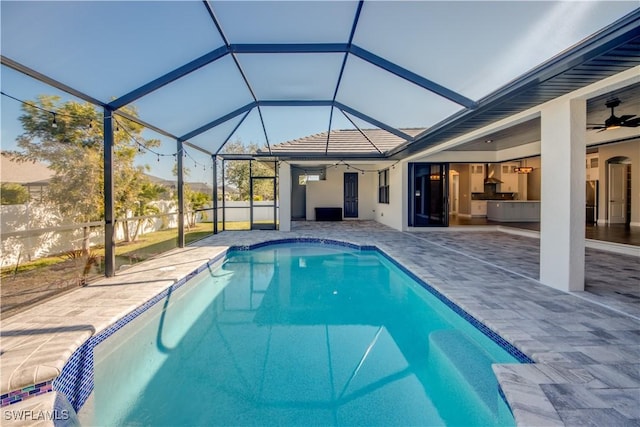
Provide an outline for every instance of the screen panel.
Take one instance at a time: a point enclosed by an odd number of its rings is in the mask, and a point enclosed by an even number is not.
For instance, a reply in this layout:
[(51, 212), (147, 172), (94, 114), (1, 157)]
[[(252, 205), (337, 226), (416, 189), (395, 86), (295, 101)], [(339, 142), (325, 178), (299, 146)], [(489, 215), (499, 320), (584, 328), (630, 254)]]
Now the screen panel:
[(461, 107), (456, 104), (365, 61), (350, 55), (347, 61), (342, 81), (338, 92), (337, 101), (344, 104), (395, 128), (408, 127), (419, 127), (426, 128), (458, 111)]
[(65, 1), (3, 1), (1, 19), (2, 53), (8, 57), (105, 102), (114, 97), (118, 97), (202, 55), (223, 45), (222, 40), (201, 2), (155, 2), (137, 1), (133, 2)]
[(344, 55), (339, 53), (325, 53), (321, 54), (242, 54), (236, 55), (258, 99), (263, 100), (323, 100), (332, 99), (338, 79), (340, 70)]
[(249, 91), (231, 57), (227, 56), (180, 79), (138, 100), (134, 103), (137, 107), (141, 117), (148, 122), (179, 136), (186, 134), (247, 104), (252, 103), (253, 99)]
[(347, 43), (358, 3), (353, 1), (217, 1), (211, 2), (214, 11), (230, 43)]

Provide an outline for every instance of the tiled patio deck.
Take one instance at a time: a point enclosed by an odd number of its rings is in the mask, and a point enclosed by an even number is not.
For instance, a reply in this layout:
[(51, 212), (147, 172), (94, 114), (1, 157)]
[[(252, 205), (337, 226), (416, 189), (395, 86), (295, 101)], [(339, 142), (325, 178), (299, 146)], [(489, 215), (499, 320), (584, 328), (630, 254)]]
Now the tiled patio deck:
[[(640, 269), (637, 258), (587, 250), (587, 292), (572, 295), (549, 288), (528, 277), (537, 277), (537, 243), (534, 239), (497, 232), (478, 232), (432, 231), (421, 233), (402, 233), (372, 222), (310, 223), (300, 222), (288, 233), (261, 231), (220, 233), (184, 250), (178, 250), (126, 270), (114, 278), (105, 279), (7, 319), (2, 326), (2, 393), (54, 378), (72, 351), (95, 331), (100, 331), (230, 245), (241, 245), (281, 238), (304, 237), (326, 238), (377, 246), (512, 343), (538, 363), (534, 365), (495, 365), (494, 369), (519, 425), (572, 425), (581, 426), (640, 425), (640, 318), (638, 308), (640, 297)], [(10, 409), (32, 407), (51, 397), (44, 395), (11, 405)], [(585, 300), (585, 295), (599, 304)]]

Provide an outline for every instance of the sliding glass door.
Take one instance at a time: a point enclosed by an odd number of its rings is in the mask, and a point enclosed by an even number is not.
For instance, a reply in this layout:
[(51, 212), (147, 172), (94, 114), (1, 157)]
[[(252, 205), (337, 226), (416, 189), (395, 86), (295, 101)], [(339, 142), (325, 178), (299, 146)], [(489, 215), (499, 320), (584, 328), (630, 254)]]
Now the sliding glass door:
[(409, 163), (409, 212), (408, 225), (414, 227), (443, 226), (448, 226), (448, 171), (449, 167), (448, 163)]

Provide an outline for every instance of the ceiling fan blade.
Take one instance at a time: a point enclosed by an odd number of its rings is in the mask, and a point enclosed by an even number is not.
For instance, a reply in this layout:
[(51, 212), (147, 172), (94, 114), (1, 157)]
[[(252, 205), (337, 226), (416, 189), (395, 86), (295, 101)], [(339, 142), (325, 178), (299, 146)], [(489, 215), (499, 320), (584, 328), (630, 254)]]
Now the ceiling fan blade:
[(632, 119), (630, 118), (637, 116), (635, 115), (624, 115), (620, 117), (620, 121), (623, 122), (627, 121), (628, 119)]
[(629, 120), (625, 120), (622, 124), (621, 122), (621, 126), (626, 127), (636, 127), (640, 126), (640, 117), (637, 118)]

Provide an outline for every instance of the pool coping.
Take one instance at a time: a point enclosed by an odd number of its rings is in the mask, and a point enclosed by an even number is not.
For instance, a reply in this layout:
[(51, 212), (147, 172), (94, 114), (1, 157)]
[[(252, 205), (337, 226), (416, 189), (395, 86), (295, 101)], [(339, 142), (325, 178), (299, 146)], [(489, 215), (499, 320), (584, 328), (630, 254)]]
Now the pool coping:
[[(494, 365), (494, 370), (502, 391), (518, 425), (540, 425), (543, 419), (545, 425), (564, 425), (558, 414), (541, 389), (541, 385), (558, 382), (558, 376), (564, 376), (566, 384), (572, 381), (567, 378), (580, 376), (580, 372), (570, 368), (564, 369), (554, 366), (534, 364), (516, 365)], [(86, 338), (84, 342), (76, 347), (74, 353), (82, 353), (79, 349), (101, 333), (138, 310), (142, 312), (162, 299), (161, 293), (168, 292), (172, 286), (182, 286), (188, 279), (214, 262), (223, 258), (229, 250), (248, 250), (279, 243), (298, 242), (330, 243), (360, 249), (375, 249), (398, 266), (421, 284), (427, 282), (397, 260), (390, 256), (379, 246), (355, 244), (347, 241), (312, 237), (296, 237), (287, 239), (277, 238), (267, 238), (256, 243), (247, 245), (227, 246), (218, 246), (219, 253), (177, 279), (154, 296), (106, 327)], [(56, 390), (59, 375), (54, 375), (51, 379), (51, 389)], [(206, 243), (200, 248), (209, 252), (217, 246)], [(427, 285), (431, 288), (441, 293), (437, 286)], [(145, 267), (148, 261), (137, 265)], [(32, 397), (22, 402), (27, 402), (36, 398)], [(84, 358), (77, 356), (81, 361), (86, 359), (86, 353)], [(532, 396), (535, 396), (535, 402), (531, 404)], [(71, 362), (70, 358), (66, 361), (65, 366)], [(78, 368), (77, 361), (74, 369)], [(441, 294), (448, 300), (448, 296)], [(527, 369), (520, 368), (527, 365)], [(479, 323), (485, 325), (480, 319)], [(143, 306), (147, 308), (141, 310)]]

